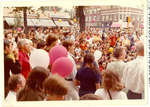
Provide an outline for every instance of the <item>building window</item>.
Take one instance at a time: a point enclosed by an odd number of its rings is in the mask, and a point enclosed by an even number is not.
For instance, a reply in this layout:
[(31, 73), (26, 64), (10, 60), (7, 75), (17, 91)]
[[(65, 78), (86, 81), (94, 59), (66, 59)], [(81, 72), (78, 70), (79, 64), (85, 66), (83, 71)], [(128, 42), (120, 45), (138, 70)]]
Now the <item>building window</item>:
[(112, 15), (110, 15), (109, 18), (110, 21), (112, 21)]
[(122, 14), (120, 14), (120, 18), (118, 19), (122, 19)]

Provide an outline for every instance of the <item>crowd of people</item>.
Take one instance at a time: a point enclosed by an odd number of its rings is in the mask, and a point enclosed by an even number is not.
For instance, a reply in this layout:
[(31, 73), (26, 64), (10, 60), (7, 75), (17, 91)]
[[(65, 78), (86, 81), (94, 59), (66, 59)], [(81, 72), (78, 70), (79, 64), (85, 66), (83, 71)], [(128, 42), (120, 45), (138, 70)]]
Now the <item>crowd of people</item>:
[(116, 29), (118, 30), (110, 29), (88, 28), (83, 32), (79, 32), (79, 29), (75, 27), (65, 28), (66, 27), (46, 28), (41, 28), (32, 28), (28, 29), (28, 34), (26, 34), (22, 31), (4, 30), (4, 67), (5, 97), (6, 101), (39, 101), (62, 100), (112, 100), (119, 99), (123, 100), (132, 99), (144, 99), (144, 88), (145, 84), (144, 79), (144, 37), (142, 33), (137, 31), (130, 30), (126, 30)]

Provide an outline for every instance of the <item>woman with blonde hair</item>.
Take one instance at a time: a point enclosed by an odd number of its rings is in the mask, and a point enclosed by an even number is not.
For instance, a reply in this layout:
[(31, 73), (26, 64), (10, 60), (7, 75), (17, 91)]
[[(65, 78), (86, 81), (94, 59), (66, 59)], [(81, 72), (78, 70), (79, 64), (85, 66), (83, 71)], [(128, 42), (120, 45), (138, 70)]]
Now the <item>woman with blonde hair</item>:
[(106, 70), (108, 71), (104, 71), (102, 75), (102, 84), (104, 88), (102, 89), (100, 89), (96, 90), (95, 95), (97, 95), (101, 97), (105, 100), (112, 100), (119, 99), (123, 100), (127, 99), (127, 97), (126, 93), (125, 93), (122, 91), (121, 91), (124, 87), (121, 83), (121, 81), (118, 73), (116, 72), (110, 71)]

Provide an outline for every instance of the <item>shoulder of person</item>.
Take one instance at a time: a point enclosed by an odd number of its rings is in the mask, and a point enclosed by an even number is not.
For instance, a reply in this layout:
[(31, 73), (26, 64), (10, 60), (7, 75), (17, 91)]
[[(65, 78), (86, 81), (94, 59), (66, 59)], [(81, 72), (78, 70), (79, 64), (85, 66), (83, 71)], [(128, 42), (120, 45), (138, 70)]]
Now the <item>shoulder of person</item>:
[(104, 89), (98, 89), (95, 91), (95, 95), (101, 95), (104, 91)]
[(120, 90), (120, 94), (119, 92), (121, 99), (127, 99), (127, 94), (125, 92), (121, 91)]

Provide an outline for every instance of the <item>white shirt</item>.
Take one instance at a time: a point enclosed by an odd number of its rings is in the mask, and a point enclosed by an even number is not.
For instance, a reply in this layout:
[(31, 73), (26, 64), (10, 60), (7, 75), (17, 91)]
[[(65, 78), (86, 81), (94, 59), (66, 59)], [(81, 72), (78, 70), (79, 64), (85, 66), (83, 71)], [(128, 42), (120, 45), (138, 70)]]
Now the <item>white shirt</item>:
[(135, 60), (128, 62), (126, 67), (125, 68), (123, 72), (123, 79), (122, 81), (127, 89), (133, 91), (131, 92), (139, 93), (143, 93), (144, 91), (144, 57), (142, 56), (137, 56), (137, 58)]
[[(127, 97), (126, 93), (125, 93), (121, 91), (111, 91), (110, 89), (110, 95), (111, 93), (112, 100), (118, 100), (116, 99), (125, 100), (127, 99)], [(109, 95), (107, 91), (103, 89), (98, 89), (97, 91), (96, 89), (95, 95), (97, 95), (102, 98), (104, 99), (102, 100), (110, 100), (110, 99)]]
[(122, 79), (123, 73), (123, 71), (126, 65), (127, 64), (122, 61), (115, 61), (108, 63), (108, 64), (106, 69), (108, 70), (112, 70), (113, 72), (117, 72), (119, 74), (120, 78), (121, 79)]
[(74, 80), (77, 73), (77, 69), (76, 64), (71, 53), (68, 52), (68, 58), (72, 61), (73, 65), (73, 70), (69, 76), (68, 75), (67, 79), (73, 79)]
[(16, 100), (16, 92), (10, 91), (9, 92), (6, 98), (6, 101), (11, 102), (15, 102)]

